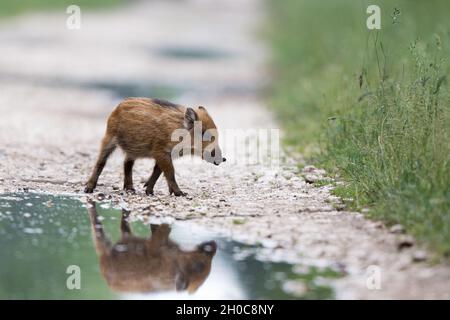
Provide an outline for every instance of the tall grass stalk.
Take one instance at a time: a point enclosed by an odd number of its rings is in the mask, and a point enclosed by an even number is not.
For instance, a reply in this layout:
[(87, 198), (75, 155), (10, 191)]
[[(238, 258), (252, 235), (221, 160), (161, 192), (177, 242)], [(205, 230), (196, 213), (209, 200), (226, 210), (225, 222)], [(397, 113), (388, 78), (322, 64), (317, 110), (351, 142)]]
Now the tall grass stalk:
[(336, 188), (336, 193), (346, 198), (353, 198), (355, 207), (370, 207), (370, 216), (383, 219), (390, 223), (401, 223), (412, 233), (444, 255), (450, 255), (450, 98), (448, 81), (449, 71), (447, 58), (450, 52), (450, 26), (446, 14), (450, 9), (450, 2), (436, 0), (426, 1), (371, 1), (382, 8), (382, 30), (370, 32), (365, 26), (367, 2), (363, 1), (333, 1), (285, 0), (269, 3), (273, 15), (270, 37), (274, 52), (274, 79), (272, 104), (285, 128), (288, 144), (294, 145), (345, 182), (345, 186)]

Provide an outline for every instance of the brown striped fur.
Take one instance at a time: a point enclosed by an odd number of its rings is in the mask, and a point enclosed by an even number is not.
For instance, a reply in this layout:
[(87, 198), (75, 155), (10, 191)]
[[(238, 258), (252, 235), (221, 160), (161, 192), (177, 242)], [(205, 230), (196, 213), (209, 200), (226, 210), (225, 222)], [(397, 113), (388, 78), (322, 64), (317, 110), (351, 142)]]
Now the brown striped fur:
[[(162, 172), (165, 176), (169, 187), (169, 193), (177, 196), (184, 195), (176, 183), (174, 169), (172, 161), (171, 151), (180, 141), (171, 141), (172, 133), (177, 129), (188, 129), (193, 138), (193, 121), (201, 121), (203, 130), (216, 129), (216, 125), (204, 107), (198, 106), (195, 110), (163, 100), (146, 98), (127, 98), (117, 106), (108, 118), (106, 132), (103, 138), (98, 159), (84, 192), (91, 193), (95, 189), (99, 177), (111, 153), (119, 146), (125, 152), (124, 171), (125, 175), (124, 190), (133, 191), (132, 170), (135, 160), (141, 158), (155, 158), (155, 166), (152, 174), (145, 185), (147, 194), (153, 194), (154, 185)], [(217, 165), (221, 162), (225, 161), (218, 146), (218, 141), (214, 141), (214, 149), (215, 159), (213, 163)], [(206, 140), (202, 145), (202, 151), (212, 142)]]

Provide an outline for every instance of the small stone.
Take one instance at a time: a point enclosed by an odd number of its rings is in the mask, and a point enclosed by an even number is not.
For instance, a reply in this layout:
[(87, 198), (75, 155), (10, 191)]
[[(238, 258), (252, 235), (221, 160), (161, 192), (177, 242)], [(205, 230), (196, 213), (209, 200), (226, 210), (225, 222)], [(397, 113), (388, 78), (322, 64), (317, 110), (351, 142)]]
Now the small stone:
[(119, 187), (118, 186), (114, 186), (111, 188), (115, 191), (119, 190)]
[(405, 236), (401, 236), (398, 240), (397, 245), (398, 250), (403, 250), (403, 249), (412, 247), (414, 245), (414, 241), (413, 237), (408, 235), (403, 235)]
[(398, 224), (394, 225), (388, 230), (392, 233), (397, 234), (401, 234), (405, 232), (405, 230), (403, 226), (404, 225)]
[(304, 176), (305, 182), (311, 184), (319, 180), (319, 177), (316, 175), (312, 174), (308, 174)]
[(341, 203), (340, 198), (335, 196), (329, 196), (326, 200), (325, 198), (325, 202), (328, 203), (334, 203), (336, 204)]
[(412, 256), (413, 262), (422, 262), (427, 260), (428, 259), (428, 255), (426, 251), (422, 250), (418, 250), (414, 252)]
[(44, 205), (50, 208), (53, 207), (53, 203), (52, 200), (48, 200), (48, 201), (44, 203)]
[(378, 229), (382, 229), (384, 226), (384, 224), (380, 221), (375, 222), (373, 224), (374, 228)]
[(314, 166), (312, 165), (308, 165), (304, 167), (302, 171), (305, 172), (313, 172), (317, 170), (318, 169)]

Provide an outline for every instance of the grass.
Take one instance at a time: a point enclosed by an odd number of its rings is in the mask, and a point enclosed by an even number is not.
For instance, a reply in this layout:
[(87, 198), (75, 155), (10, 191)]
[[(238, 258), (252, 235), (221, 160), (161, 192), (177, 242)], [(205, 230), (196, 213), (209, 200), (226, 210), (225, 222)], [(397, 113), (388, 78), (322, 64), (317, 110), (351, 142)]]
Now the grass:
[[(449, 70), (447, 58), (450, 51), (450, 25), (448, 21), (450, 2), (443, 0), (420, 1), (416, 0), (377, 1), (333, 0), (282, 0), (268, 2), (271, 15), (269, 36), (273, 50), (273, 82), (270, 102), (285, 130), (285, 141), (345, 182), (344, 186), (336, 187), (335, 193), (345, 198), (352, 198), (353, 208), (370, 207), (369, 216), (383, 219), (389, 223), (402, 223), (409, 232), (428, 244), (441, 255), (450, 256), (450, 100), (448, 80)], [(369, 31), (366, 27), (366, 9), (369, 4), (378, 4), (382, 11), (382, 29)]]
[(122, 0), (79, 0), (75, 1), (67, 0), (0, 0), (0, 18), (5, 17), (13, 16), (22, 13), (34, 11), (56, 10), (60, 10), (65, 14), (67, 6), (74, 4), (79, 5), (82, 11), (85, 8), (101, 8), (113, 5), (116, 5), (125, 2)]

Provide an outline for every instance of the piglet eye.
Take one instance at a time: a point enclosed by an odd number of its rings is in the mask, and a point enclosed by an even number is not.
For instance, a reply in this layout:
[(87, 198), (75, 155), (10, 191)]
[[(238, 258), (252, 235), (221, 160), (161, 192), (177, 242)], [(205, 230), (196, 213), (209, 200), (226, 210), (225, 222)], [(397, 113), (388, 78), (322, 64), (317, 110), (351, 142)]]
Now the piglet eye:
[(194, 272), (195, 272), (199, 273), (204, 271), (206, 266), (205, 265), (204, 263), (200, 262), (196, 262), (195, 264), (194, 262), (193, 268), (192, 266)]

